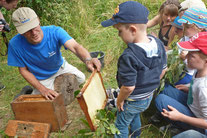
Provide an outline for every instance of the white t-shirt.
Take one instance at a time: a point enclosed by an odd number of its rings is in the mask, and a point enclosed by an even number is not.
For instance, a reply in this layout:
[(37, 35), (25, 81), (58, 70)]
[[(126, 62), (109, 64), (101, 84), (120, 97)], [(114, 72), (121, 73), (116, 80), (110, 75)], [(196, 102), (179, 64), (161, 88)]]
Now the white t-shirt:
[(146, 54), (148, 58), (157, 57), (158, 55), (158, 47), (156, 42), (154, 38), (150, 36), (147, 37), (151, 40), (149, 43), (135, 43), (135, 44), (145, 50)]
[(189, 107), (196, 117), (205, 119), (206, 121), (207, 119), (207, 76), (200, 78), (195, 78), (195, 76), (193, 76), (192, 94), (193, 100), (192, 104), (188, 105)]

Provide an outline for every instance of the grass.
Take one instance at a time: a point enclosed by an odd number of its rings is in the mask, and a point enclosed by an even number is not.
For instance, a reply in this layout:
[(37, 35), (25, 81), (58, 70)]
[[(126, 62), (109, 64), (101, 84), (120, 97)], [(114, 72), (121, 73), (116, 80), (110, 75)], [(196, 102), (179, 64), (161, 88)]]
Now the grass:
[[(67, 32), (81, 44), (91, 52), (96, 51), (103, 51), (105, 54), (104, 60), (105, 66), (102, 70), (101, 73), (104, 80), (104, 84), (106, 88), (111, 87), (116, 88), (117, 86), (116, 79), (115, 79), (117, 68), (116, 66), (118, 58), (126, 47), (126, 46), (117, 35), (117, 31), (112, 27), (104, 28), (100, 25), (101, 21), (111, 18), (117, 5), (127, 0), (59, 0), (43, 1), (33, 0), (37, 3), (29, 3), (29, 0), (25, 0), (18, 6), (28, 6), (32, 7), (37, 10), (41, 20), (41, 25), (51, 25), (51, 24), (63, 27)], [(4, 131), (8, 120), (14, 119), (14, 117), (10, 105), (15, 95), (20, 92), (23, 87), (28, 84), (19, 73), (17, 68), (13, 67), (7, 66), (7, 57), (0, 57), (0, 81), (7, 87), (2, 91), (0, 93), (0, 136)], [(71, 137), (75, 135), (80, 129), (85, 128), (84, 124), (80, 120), (80, 118), (84, 118), (83, 112), (81, 110), (76, 100), (72, 104), (67, 107), (69, 118), (74, 121), (65, 132), (53, 133), (52, 132), (51, 137)], [(156, 126), (148, 123), (149, 118), (155, 110), (155, 109), (152, 103), (150, 107), (142, 116), (143, 128), (142, 137), (146, 138), (155, 137), (163, 137), (167, 138), (171, 135), (159, 133), (158, 129), (160, 125)], [(75, 66), (80, 70), (85, 73), (87, 79), (90, 75), (85, 66), (79, 59), (70, 52), (62, 49), (63, 56), (67, 59), (69, 63)], [(153, 18), (157, 13), (159, 7), (164, 0), (147, 0), (143, 1), (139, 0), (139, 2), (146, 6), (150, 11), (149, 19)], [(12, 11), (2, 11), (8, 16), (5, 16), (10, 25), (13, 30), (7, 34), (8, 39), (11, 39), (16, 33), (15, 29), (11, 22), (11, 15)], [(157, 31), (158, 27), (157, 26), (148, 30), (149, 34), (152, 31)]]

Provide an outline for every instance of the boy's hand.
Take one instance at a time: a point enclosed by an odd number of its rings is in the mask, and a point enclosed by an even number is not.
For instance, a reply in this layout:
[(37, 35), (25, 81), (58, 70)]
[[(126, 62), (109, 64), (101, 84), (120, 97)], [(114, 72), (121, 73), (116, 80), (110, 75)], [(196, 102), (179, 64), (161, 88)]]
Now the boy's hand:
[(127, 98), (133, 91), (135, 88), (135, 86), (122, 86), (120, 90), (120, 92), (117, 99), (117, 107), (119, 111), (124, 111), (123, 104), (124, 106), (124, 102)]
[(124, 106), (124, 101), (120, 102), (119, 101), (117, 98), (117, 107), (119, 111), (124, 111), (123, 104)]
[(181, 117), (183, 114), (178, 111), (173, 107), (169, 105), (168, 104), (168, 108), (172, 111), (168, 111), (165, 109), (162, 110), (164, 111), (160, 113), (165, 117), (169, 118), (171, 120), (175, 121), (179, 121)]
[(184, 60), (186, 59), (186, 55), (188, 54), (188, 51), (181, 51), (180, 56), (181, 59)]
[(176, 85), (175, 87), (180, 90), (184, 91), (184, 92), (188, 93), (189, 88), (185, 85), (181, 84), (180, 85)]

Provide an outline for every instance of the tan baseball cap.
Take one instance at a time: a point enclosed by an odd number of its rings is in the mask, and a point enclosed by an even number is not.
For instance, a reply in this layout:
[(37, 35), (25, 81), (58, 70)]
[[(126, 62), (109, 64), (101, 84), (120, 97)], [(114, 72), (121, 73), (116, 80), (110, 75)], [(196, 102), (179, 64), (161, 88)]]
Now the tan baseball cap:
[(31, 8), (25, 7), (21, 7), (14, 11), (12, 15), (12, 19), (13, 23), (16, 28), (18, 32), (18, 33), (23, 34), (28, 31), (38, 26), (40, 22), (39, 23), (39, 19), (35, 12)]

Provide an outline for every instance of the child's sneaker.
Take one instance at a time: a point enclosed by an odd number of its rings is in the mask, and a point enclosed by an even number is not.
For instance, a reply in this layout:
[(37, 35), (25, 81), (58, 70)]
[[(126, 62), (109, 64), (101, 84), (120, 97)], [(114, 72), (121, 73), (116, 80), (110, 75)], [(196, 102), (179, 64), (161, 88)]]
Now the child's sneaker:
[(109, 99), (107, 103), (107, 106), (110, 108), (116, 108), (116, 104), (117, 98), (113, 99)]
[(161, 114), (157, 111), (156, 111), (154, 115), (150, 117), (149, 123), (160, 123), (163, 118)]
[(164, 132), (169, 131), (171, 134), (172, 135), (174, 136), (175, 135), (182, 132), (181, 130), (176, 127), (176, 126), (172, 124), (168, 124), (168, 125), (160, 127), (159, 130), (159, 131)]
[(109, 109), (116, 108), (116, 103), (118, 95), (120, 91), (120, 89), (118, 88), (116, 89), (108, 89), (106, 90), (108, 97), (107, 106)]
[(117, 98), (120, 91), (120, 89), (119, 88), (115, 89), (111, 88), (113, 89), (107, 89), (106, 92), (108, 96), (109, 99), (113, 99)]

